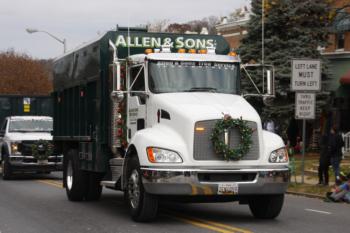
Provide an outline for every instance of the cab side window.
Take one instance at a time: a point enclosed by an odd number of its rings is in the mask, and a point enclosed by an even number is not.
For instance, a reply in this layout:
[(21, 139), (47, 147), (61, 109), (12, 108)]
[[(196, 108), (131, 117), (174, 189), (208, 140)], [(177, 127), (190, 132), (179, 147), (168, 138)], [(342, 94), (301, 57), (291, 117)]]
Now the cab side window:
[(133, 96), (138, 96), (141, 104), (145, 104), (146, 100), (144, 96), (141, 93), (137, 93), (140, 92), (145, 91), (145, 84), (144, 67), (142, 66), (138, 66), (130, 68), (130, 91), (131, 91), (130, 95)]
[[(130, 80), (130, 85), (132, 85), (131, 89), (129, 90), (134, 91), (145, 91), (145, 83), (144, 70), (143, 66), (138, 66), (137, 67), (133, 67), (130, 69), (130, 73), (131, 77)], [(133, 96), (137, 95), (137, 93), (131, 93), (132, 97)]]

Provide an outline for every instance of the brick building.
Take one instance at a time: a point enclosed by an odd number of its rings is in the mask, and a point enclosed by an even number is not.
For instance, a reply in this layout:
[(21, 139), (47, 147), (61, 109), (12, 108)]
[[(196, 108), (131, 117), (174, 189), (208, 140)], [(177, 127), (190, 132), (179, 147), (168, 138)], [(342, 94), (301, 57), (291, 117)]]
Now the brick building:
[(239, 47), (240, 43), (240, 42), (243, 37), (247, 32), (246, 28), (246, 24), (248, 23), (250, 16), (251, 13), (248, 7), (242, 7), (244, 8), (238, 10), (230, 17), (223, 17), (221, 21), (221, 23), (216, 26), (216, 29), (219, 35), (221, 35), (227, 40), (229, 44), (231, 49), (235, 49)]
[(321, 51), (322, 55), (329, 60), (329, 72), (331, 76), (331, 80), (327, 86), (327, 90), (332, 93), (332, 100), (330, 104), (332, 113), (331, 118), (332, 124), (337, 124), (342, 132), (346, 132), (350, 131), (350, 54), (350, 0), (336, 0), (334, 3), (334, 9), (336, 13), (333, 24), (331, 25), (329, 37), (329, 45)]

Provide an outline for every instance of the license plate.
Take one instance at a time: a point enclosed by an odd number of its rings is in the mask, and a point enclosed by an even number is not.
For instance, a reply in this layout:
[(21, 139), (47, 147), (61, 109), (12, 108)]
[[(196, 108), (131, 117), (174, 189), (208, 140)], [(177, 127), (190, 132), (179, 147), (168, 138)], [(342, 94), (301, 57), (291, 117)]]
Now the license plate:
[(216, 192), (220, 195), (239, 194), (238, 193), (238, 183), (220, 183), (218, 186), (218, 192)]

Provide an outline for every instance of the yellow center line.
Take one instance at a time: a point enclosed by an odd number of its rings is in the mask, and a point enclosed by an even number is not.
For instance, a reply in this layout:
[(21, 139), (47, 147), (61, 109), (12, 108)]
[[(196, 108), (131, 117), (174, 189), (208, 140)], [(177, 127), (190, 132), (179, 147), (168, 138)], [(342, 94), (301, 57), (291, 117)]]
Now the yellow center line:
[(52, 181), (46, 180), (37, 180), (37, 182), (53, 186), (60, 188), (64, 188), (63, 187), (62, 183), (50, 182)]
[(63, 184), (62, 181), (60, 181), (49, 179), (41, 179), (39, 180), (45, 181), (51, 183), (53, 183), (58, 185), (62, 185)]
[[(227, 233), (252, 233), (252, 231), (250, 231), (243, 229), (224, 224), (218, 222), (206, 220), (198, 218), (183, 215), (172, 211), (166, 210), (165, 209), (166, 214), (163, 214), (163, 215), (183, 222), (202, 228), (214, 231), (214, 232)], [(63, 188), (62, 182), (47, 179), (45, 180), (37, 180), (37, 183), (38, 182), (56, 187), (61, 188)]]
[(165, 212), (167, 212), (169, 217), (175, 218), (184, 222), (190, 223), (190, 224), (202, 227), (213, 230), (217, 232), (228, 233), (228, 232), (233, 233), (252, 233), (252, 231), (247, 230), (235, 227), (217, 222), (211, 221), (206, 220), (193, 217), (186, 216), (178, 213), (166, 210)]
[(197, 221), (194, 221), (190, 219), (184, 218), (177, 216), (170, 215), (164, 214), (162, 215), (181, 221), (195, 226), (198, 227), (211, 230), (216, 232), (225, 233), (234, 233), (233, 231), (227, 230), (213, 226)]

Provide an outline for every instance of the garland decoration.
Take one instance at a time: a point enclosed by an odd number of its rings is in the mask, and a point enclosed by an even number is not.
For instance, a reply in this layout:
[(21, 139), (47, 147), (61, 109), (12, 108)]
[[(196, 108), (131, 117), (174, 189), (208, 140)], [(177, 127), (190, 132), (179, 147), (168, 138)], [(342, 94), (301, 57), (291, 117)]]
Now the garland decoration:
[[(230, 115), (225, 114), (223, 119), (217, 121), (214, 127), (210, 138), (213, 144), (216, 154), (223, 155), (226, 160), (228, 161), (232, 160), (236, 161), (240, 159), (247, 154), (252, 144), (252, 133), (255, 131), (249, 127), (246, 120), (245, 122), (241, 117), (237, 119), (233, 119)], [(226, 145), (224, 140), (222, 140), (225, 131), (229, 132), (233, 128), (237, 128), (239, 132), (240, 136), (240, 142), (238, 147), (231, 149), (227, 143)]]
[(32, 151), (32, 156), (39, 161), (42, 160), (48, 160), (48, 157), (52, 155), (53, 151), (53, 146), (49, 141), (45, 140), (40, 140), (38, 141), (33, 143), (31, 147)]

